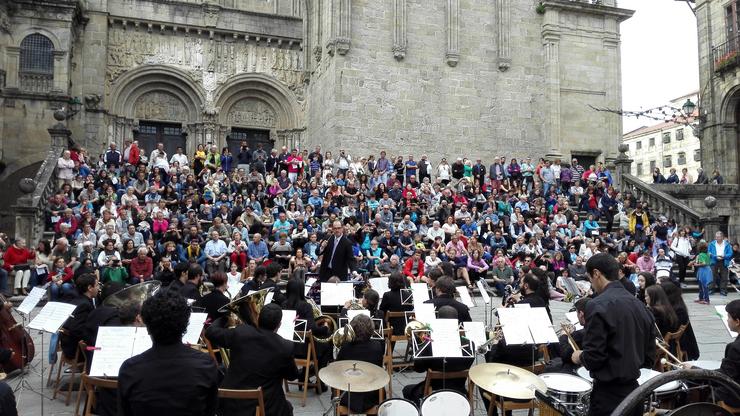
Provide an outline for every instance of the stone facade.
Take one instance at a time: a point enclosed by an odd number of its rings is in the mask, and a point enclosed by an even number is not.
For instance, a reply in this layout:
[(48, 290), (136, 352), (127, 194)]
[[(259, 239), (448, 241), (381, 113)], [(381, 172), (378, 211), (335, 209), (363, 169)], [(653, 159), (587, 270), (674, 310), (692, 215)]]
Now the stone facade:
[[(601, 160), (614, 158), (621, 135), (620, 117), (591, 110), (588, 106), (620, 108), (621, 88), (619, 41), (619, 23), (632, 13), (615, 7), (613, 1), (598, 5), (573, 1), (544, 1), (544, 14), (537, 14), (535, 1), (441, 0), (353, 0), (333, 0), (307, 2), (308, 25), (305, 41), (306, 69), (310, 73), (307, 141), (367, 154), (384, 148), (417, 154), (428, 153), (433, 161), (443, 155), (481, 156), (484, 160), (499, 154), (537, 157), (547, 154), (567, 157), (573, 154), (596, 156)], [(352, 145), (362, 141), (362, 149)]]
[[(145, 122), (176, 126), (190, 155), (198, 144), (226, 145), (226, 138), (238, 128), (265, 131), (276, 146), (323, 144), (325, 148), (346, 147), (353, 153), (371, 153), (383, 148), (393, 152), (429, 153), (433, 160), (444, 154), (490, 157), (497, 153), (521, 157), (585, 155), (607, 160), (614, 159), (621, 134), (620, 117), (591, 110), (588, 106), (620, 108), (619, 23), (632, 14), (607, 0), (595, 5), (585, 1), (546, 0), (539, 8), (539, 1), (485, 0), (86, 0), (11, 0), (0, 3), (0, 131), (2, 159), (9, 166), (0, 180), (21, 167), (42, 160), (49, 143), (48, 132), (54, 110), (67, 107), (74, 96), (81, 110), (66, 122), (74, 141), (96, 155), (111, 142), (121, 144), (140, 132)], [(53, 71), (47, 74), (24, 73), (21, 67), (28, 35), (41, 35), (52, 43)]]
[[(728, 22), (726, 18), (727, 8), (737, 10), (736, 1), (705, 0), (696, 0), (696, 9), (698, 36), (700, 88), (701, 93), (699, 107), (703, 118), (701, 126), (702, 130), (702, 165), (707, 172), (718, 169), (727, 183), (739, 184), (740, 178), (740, 88), (740, 48), (737, 37), (728, 38)], [(732, 27), (733, 33), (737, 33), (737, 27)], [(729, 15), (734, 16), (737, 12), (731, 11)]]

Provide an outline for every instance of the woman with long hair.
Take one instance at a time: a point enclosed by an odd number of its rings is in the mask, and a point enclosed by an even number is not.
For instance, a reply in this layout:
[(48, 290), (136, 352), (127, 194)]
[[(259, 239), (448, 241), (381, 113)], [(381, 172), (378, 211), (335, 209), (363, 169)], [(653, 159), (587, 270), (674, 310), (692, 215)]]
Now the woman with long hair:
[[(306, 320), (306, 329), (311, 331), (313, 336), (323, 338), (329, 335), (330, 327), (317, 324), (314, 319), (312, 306), (307, 302), (304, 294), (305, 286), (304, 281), (300, 279), (292, 279), (288, 281), (286, 288), (286, 299), (282, 304), (283, 310), (296, 310), (296, 318)], [(331, 353), (332, 349), (329, 344), (320, 343), (316, 345), (316, 351), (319, 364), (319, 369), (325, 367), (331, 357)], [(296, 357), (305, 357), (307, 353), (307, 343), (296, 343), (294, 352)]]
[(660, 285), (656, 284), (648, 287), (645, 292), (645, 298), (647, 306), (653, 314), (656, 325), (663, 336), (668, 333), (676, 331), (679, 325), (679, 321), (675, 311), (671, 305), (665, 292)]
[(675, 312), (678, 319), (678, 326), (687, 325), (683, 335), (680, 339), (681, 348), (687, 355), (688, 360), (698, 360), (700, 353), (696, 339), (689, 317), (687, 307), (682, 297), (682, 291), (680, 287), (673, 282), (667, 281), (660, 284), (667, 296), (669, 301)]
[(637, 277), (638, 283), (638, 296), (637, 294), (638, 299), (645, 303), (647, 303), (645, 299), (646, 295), (646, 289), (651, 286), (656, 285), (657, 281), (654, 275), (650, 272), (640, 272)]

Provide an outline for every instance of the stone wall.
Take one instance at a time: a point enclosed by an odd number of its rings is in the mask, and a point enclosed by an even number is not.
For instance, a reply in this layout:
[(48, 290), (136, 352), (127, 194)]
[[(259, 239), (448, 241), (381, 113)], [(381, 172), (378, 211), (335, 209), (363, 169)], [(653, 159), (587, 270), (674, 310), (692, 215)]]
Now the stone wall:
[(740, 143), (738, 133), (738, 122), (735, 111), (740, 103), (740, 65), (731, 66), (726, 70), (718, 73), (714, 72), (714, 59), (713, 48), (720, 47), (727, 41), (726, 34), (725, 9), (729, 2), (715, 0), (696, 0), (696, 11), (698, 31), (699, 69), (701, 92), (699, 105), (701, 113), (707, 117), (702, 124), (702, 166), (708, 173), (715, 169), (719, 169), (727, 183), (740, 183)]
[(319, 18), (324, 24), (309, 28), (305, 42), (312, 46), (312, 56), (306, 67), (311, 71), (307, 141), (336, 148), (358, 149), (354, 153), (376, 152), (381, 149), (404, 153), (428, 153), (434, 161), (441, 156), (460, 155), (477, 156), (487, 159), (499, 154), (514, 156), (570, 155), (572, 149), (592, 151), (604, 158), (614, 157), (621, 132), (618, 117), (595, 112), (587, 107), (619, 106), (621, 102), (617, 21), (630, 16), (628, 11), (571, 2), (546, 2), (547, 10), (544, 16), (536, 13), (535, 2), (499, 1), (495, 7), (488, 1), (412, 0), (351, 1), (351, 12), (342, 8), (343, 0), (329, 2), (309, 3), (307, 15)]

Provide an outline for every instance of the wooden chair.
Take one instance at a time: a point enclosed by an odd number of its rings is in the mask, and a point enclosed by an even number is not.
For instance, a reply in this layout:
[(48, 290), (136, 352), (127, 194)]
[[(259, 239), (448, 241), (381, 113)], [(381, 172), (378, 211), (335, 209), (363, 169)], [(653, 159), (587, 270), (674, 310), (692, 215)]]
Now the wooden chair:
[[(88, 363), (87, 358), (88, 358), (87, 351), (87, 344), (83, 341), (79, 341), (78, 346), (78, 354), (83, 358), (81, 369), (81, 376), (87, 374)], [(83, 386), (82, 379), (80, 379), (80, 383), (75, 404), (75, 416), (79, 416), (79, 408), (83, 391)], [(72, 384), (70, 381), (70, 390)]]
[[(378, 404), (372, 407), (361, 412), (361, 414), (372, 415), (378, 415), (379, 404), (385, 400), (385, 389), (378, 390), (379, 397)], [(336, 410), (336, 414), (342, 416), (347, 415), (345, 416), (350, 416), (350, 409), (346, 406), (340, 405), (337, 401)], [(333, 388), (334, 396), (335, 397), (341, 394), (342, 390), (337, 389)]]
[[(411, 344), (405, 334), (397, 335), (393, 335), (393, 328), (390, 322), (391, 319), (398, 318), (405, 318), (405, 312), (395, 312), (387, 311), (385, 315), (385, 322), (386, 328), (392, 329), (389, 335), (392, 363), (392, 369), (391, 371), (397, 368), (407, 368), (413, 364), (407, 361), (408, 353)], [(393, 356), (393, 352), (395, 347), (395, 342), (403, 341), (407, 343), (407, 346), (403, 356)], [(393, 359), (402, 359), (402, 362), (393, 362)]]
[(390, 338), (392, 335), (392, 328), (385, 327), (383, 331), (385, 346), (385, 353), (383, 359), (383, 365), (387, 372), (389, 376), (388, 393), (388, 397), (392, 397), (392, 383), (393, 363), (392, 348)]
[(516, 401), (508, 400), (501, 396), (497, 396), (491, 393), (486, 392), (482, 392), (482, 396), (489, 401), (489, 406), (487, 410), (487, 415), (492, 416), (494, 409), (499, 409), (500, 414), (505, 414), (506, 411), (519, 410), (528, 410), (529, 416), (533, 415), (536, 404), (535, 400), (523, 401)]
[(92, 410), (95, 402), (95, 395), (96, 389), (117, 389), (117, 380), (113, 379), (106, 379), (88, 376), (89, 375), (82, 373), (81, 390), (84, 388), (86, 392), (85, 408), (83, 415), (86, 416), (93, 416)]
[[(79, 345), (75, 352), (75, 356), (71, 358), (66, 356), (63, 352), (60, 353), (58, 359), (59, 364), (57, 368), (57, 377), (56, 377), (52, 399), (56, 399), (61, 387), (61, 382), (62, 376), (68, 369), (70, 372), (69, 382), (65, 402), (66, 407), (70, 405), (72, 387), (76, 373), (83, 372), (81, 367), (84, 363), (79, 360), (83, 360), (85, 356), (80, 356)], [(66, 336), (62, 330), (59, 331), (60, 336)]]
[(222, 399), (253, 400), (257, 400), (257, 406), (255, 416), (266, 416), (263, 392), (261, 386), (260, 388), (249, 390), (240, 390), (219, 388), (218, 393), (218, 397)]
[[(317, 394), (321, 395), (321, 382), (318, 377), (319, 367), (314, 339), (310, 330), (303, 333), (302, 336), (305, 336), (305, 341), (307, 345), (307, 353), (305, 358), (295, 358), (296, 367), (305, 369), (305, 373), (302, 380), (292, 381), (284, 380), (284, 387), (286, 394), (295, 397), (301, 397), (302, 406), (305, 407), (307, 396), (308, 388), (314, 388)], [(297, 385), (302, 387), (302, 393), (295, 394), (289, 391), (289, 385)], [(308, 381), (312, 368), (316, 377), (316, 381), (312, 383)]]
[(468, 374), (469, 370), (465, 370), (453, 372), (443, 372), (429, 369), (427, 370), (423, 392), (425, 397), (432, 393), (432, 385), (431, 387), (432, 380), (439, 380), (462, 379), (466, 380), (467, 397), (471, 407), (471, 409), (474, 409), (474, 401), (473, 401), (475, 385), (470, 381)]
[(679, 327), (675, 332), (670, 332), (664, 335), (664, 340), (667, 345), (674, 348), (675, 352), (674, 355), (682, 361), (688, 361), (688, 356), (686, 352), (681, 349), (680, 341), (688, 326), (688, 324), (684, 324)]
[(217, 354), (221, 354), (220, 348), (213, 348), (213, 346), (211, 342), (206, 338), (205, 334), (205, 330), (203, 330), (201, 334), (201, 339), (205, 348), (206, 351), (212, 359), (218, 366), (219, 362), (216, 355)]
[(727, 404), (723, 401), (719, 401), (717, 404), (724, 409), (733, 415), (740, 415), (740, 408), (733, 407)]

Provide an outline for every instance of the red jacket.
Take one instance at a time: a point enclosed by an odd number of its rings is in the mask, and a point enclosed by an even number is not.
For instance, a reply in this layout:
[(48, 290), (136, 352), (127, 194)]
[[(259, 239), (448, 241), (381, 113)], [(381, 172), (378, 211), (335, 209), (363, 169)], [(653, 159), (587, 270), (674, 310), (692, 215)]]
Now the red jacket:
[[(71, 268), (69, 267), (64, 267), (62, 281), (65, 282), (70, 282), (72, 279), (74, 274)], [(47, 278), (46, 281), (48, 282), (52, 281), (52, 277), (59, 273), (55, 270), (49, 273)]]
[(417, 267), (417, 271), (416, 275), (412, 274), (413, 261), (414, 259), (412, 256), (405, 261), (404, 265), (403, 272), (405, 276), (411, 277), (417, 280), (424, 276), (424, 261), (421, 259), (419, 259)]
[(4, 268), (9, 272), (13, 270), (13, 266), (20, 264), (24, 264), (31, 260), (35, 258), (35, 253), (25, 248), (21, 249), (17, 248), (15, 245), (11, 245), (5, 253), (3, 258), (4, 262)]
[(77, 218), (73, 215), (69, 220), (70, 221), (66, 221), (63, 216), (59, 221), (58, 221), (54, 224), (54, 228), (55, 232), (60, 233), (60, 225), (64, 222), (70, 223), (70, 227), (66, 234), (69, 237), (73, 236), (77, 230), (78, 226), (78, 222)]
[(138, 147), (139, 146), (132, 145), (129, 152), (129, 156), (128, 163), (132, 165), (136, 165), (139, 163), (140, 157), (140, 151)]
[(140, 278), (141, 275), (144, 278), (148, 279), (152, 277), (153, 267), (153, 262), (150, 257), (146, 257), (142, 263), (137, 255), (132, 261), (130, 265), (131, 278), (132, 277)]

